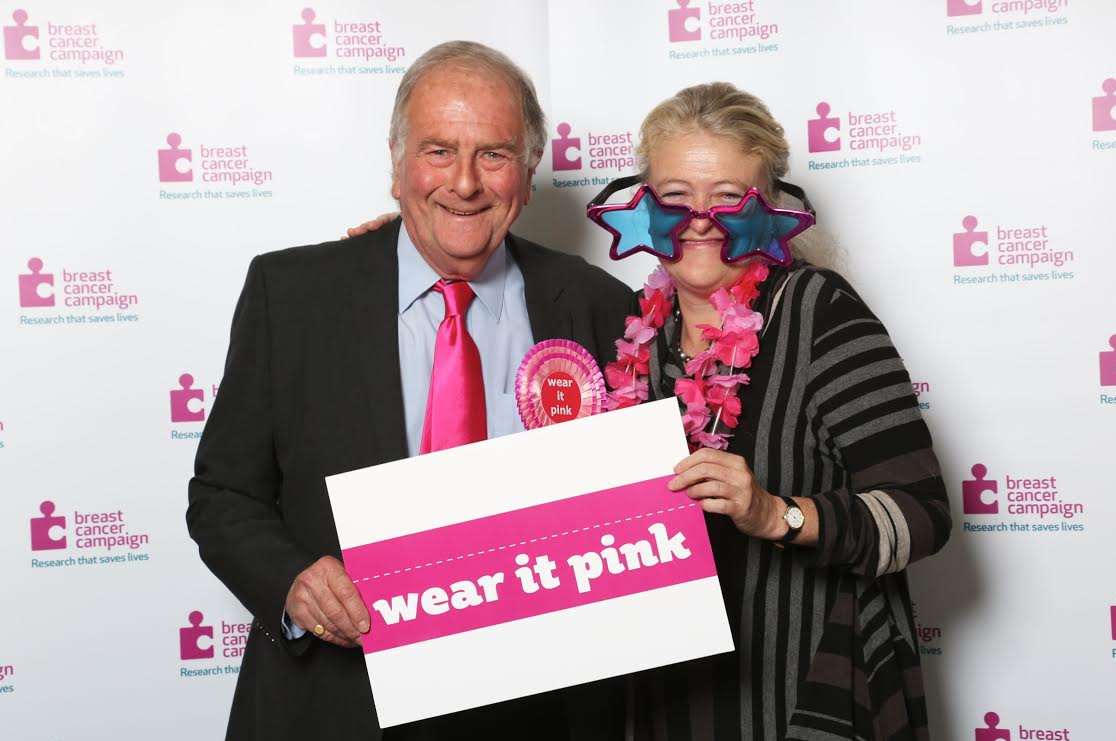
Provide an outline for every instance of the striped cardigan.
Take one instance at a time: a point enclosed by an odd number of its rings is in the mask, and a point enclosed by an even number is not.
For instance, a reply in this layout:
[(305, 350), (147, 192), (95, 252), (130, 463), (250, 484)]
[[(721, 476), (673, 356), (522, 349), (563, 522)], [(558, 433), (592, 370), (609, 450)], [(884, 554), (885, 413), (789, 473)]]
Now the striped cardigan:
[[(790, 270), (773, 269), (754, 307), (769, 320), (751, 370), (751, 384), (741, 392), (744, 413), (728, 449), (746, 458), (760, 484), (775, 495), (810, 497), (817, 503), (820, 541), (816, 547), (779, 547), (741, 534), (725, 516), (706, 515), (736, 651), (641, 673), (630, 680), (628, 737), (641, 740), (706, 740), (805, 741), (929, 739), (927, 716), (905, 566), (942, 548), (951, 528), (948, 500), (929, 434), (912, 391), (911, 380), (883, 325), (842, 277), (833, 272), (798, 263)], [(652, 394), (661, 399), (671, 394), (678, 369), (673, 321), (665, 327), (652, 359)]]

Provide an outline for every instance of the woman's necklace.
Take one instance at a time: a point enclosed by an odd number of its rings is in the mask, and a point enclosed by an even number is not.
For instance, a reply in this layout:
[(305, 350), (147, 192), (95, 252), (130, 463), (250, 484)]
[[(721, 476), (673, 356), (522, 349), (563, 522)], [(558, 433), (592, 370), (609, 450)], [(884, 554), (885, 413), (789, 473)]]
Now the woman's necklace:
[(684, 365), (688, 364), (693, 358), (684, 351), (683, 344), (684, 333), (681, 316), (681, 309), (676, 305), (673, 310), (673, 314), (675, 322), (675, 326), (678, 327), (678, 339), (676, 349), (677, 353), (682, 361)]
[[(624, 337), (616, 341), (617, 359), (606, 366), (605, 377), (609, 390), (606, 408), (611, 410), (635, 405), (647, 400), (649, 396), (650, 347), (664, 323), (668, 311), (674, 311), (679, 333), (678, 351), (683, 360), (685, 375), (675, 381), (675, 393), (684, 407), (683, 424), (692, 450), (702, 447), (725, 449), (732, 429), (737, 427), (742, 409), (738, 393), (739, 385), (748, 382), (748, 375), (737, 370), (748, 368), (758, 349), (758, 337), (764, 318), (750, 308), (758, 293), (758, 286), (768, 275), (768, 266), (757, 261), (748, 266), (739, 280), (731, 288), (717, 290), (709, 300), (720, 316), (720, 327), (698, 325), (703, 337), (711, 342), (708, 348), (691, 358), (682, 349), (681, 311), (672, 305), (676, 287), (661, 266), (649, 276), (639, 300), (641, 315), (626, 318)], [(719, 373), (723, 365), (728, 372)]]

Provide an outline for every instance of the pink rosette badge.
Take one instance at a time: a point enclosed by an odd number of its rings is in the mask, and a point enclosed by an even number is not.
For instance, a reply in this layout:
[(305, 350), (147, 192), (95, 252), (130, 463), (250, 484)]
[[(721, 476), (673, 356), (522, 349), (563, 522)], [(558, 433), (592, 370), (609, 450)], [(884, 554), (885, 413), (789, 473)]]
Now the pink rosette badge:
[(601, 413), (606, 396), (604, 380), (596, 361), (588, 350), (576, 342), (558, 339), (539, 342), (527, 352), (518, 368), (515, 389), (518, 410), (525, 427), (531, 429)]

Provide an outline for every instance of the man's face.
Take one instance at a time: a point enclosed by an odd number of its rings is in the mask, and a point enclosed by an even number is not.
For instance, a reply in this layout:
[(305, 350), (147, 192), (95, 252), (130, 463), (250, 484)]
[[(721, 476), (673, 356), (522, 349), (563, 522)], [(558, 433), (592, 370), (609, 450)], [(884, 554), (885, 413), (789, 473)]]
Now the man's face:
[(517, 96), (506, 81), (495, 75), (443, 65), (422, 76), (408, 100), (403, 154), (393, 171), (392, 195), (399, 200), (403, 221), (415, 245), (430, 265), (443, 277), (469, 279), (479, 274), (529, 199), (532, 170), (528, 170), (522, 114)]

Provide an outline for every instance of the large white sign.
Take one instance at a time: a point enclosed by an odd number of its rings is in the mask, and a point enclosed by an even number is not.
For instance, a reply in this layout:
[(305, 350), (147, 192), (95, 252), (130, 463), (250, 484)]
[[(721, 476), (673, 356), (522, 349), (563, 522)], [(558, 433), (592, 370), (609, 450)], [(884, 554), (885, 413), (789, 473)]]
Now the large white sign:
[(625, 673), (732, 650), (732, 641), (701, 508), (684, 493), (667, 489), (674, 465), (688, 454), (676, 401), (671, 399), (329, 477), (327, 482), (346, 567), (370, 610), (372, 628), (362, 641), (380, 724), (389, 726)]

